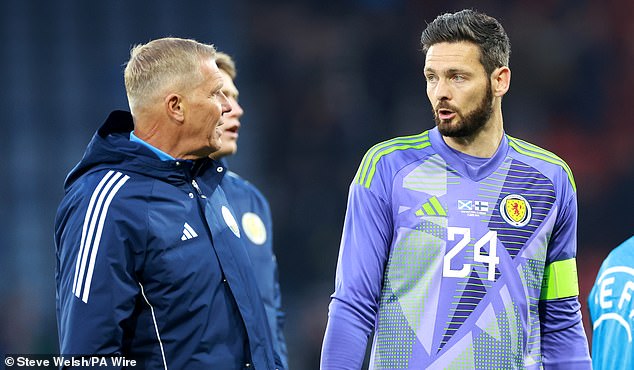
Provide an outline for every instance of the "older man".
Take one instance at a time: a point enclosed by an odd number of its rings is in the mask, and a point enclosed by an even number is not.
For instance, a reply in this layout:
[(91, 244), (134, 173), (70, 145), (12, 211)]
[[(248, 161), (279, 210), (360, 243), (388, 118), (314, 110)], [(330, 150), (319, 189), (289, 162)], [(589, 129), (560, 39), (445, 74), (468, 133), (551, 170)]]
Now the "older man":
[(125, 83), (131, 112), (114, 111), (92, 139), (81, 161), (69, 174), (65, 186), (66, 193), (57, 212), (55, 236), (57, 251), (57, 306), (61, 354), (72, 355), (124, 356), (136, 360), (136, 367), (155, 369), (240, 369), (254, 366), (263, 369), (281, 367), (273, 347), (257, 285), (233, 211), (219, 185), (225, 173), (225, 167), (207, 157), (220, 148), (222, 116), (232, 108), (223, 91), (223, 78), (215, 64), (216, 52), (213, 46), (186, 39), (164, 38), (134, 47), (125, 70)]

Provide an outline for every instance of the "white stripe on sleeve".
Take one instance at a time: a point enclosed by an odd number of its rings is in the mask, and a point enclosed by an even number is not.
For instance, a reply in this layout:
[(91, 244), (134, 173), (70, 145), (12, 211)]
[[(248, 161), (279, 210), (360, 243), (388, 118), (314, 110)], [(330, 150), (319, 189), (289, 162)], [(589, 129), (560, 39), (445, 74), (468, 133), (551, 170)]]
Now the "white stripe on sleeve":
[(80, 266), (81, 258), (85, 244), (86, 234), (88, 225), (93, 212), (94, 203), (97, 197), (103, 186), (113, 173), (115, 172), (111, 170), (105, 175), (99, 183), (96, 188), (93, 192), (88, 206), (84, 220), (80, 245), (80, 248), (77, 257), (76, 266), (73, 283), (73, 293), (76, 289)]
[[(75, 276), (73, 284), (73, 291), (76, 297), (81, 298), (87, 304), (96, 256), (98, 250), (104, 223), (110, 203), (115, 195), (121, 187), (129, 178), (129, 176), (124, 176), (119, 172), (109, 171), (100, 182), (94, 191), (89, 204), (84, 221), (81, 244), (77, 257)], [(88, 267), (88, 271), (86, 271), (87, 263), (89, 263)], [(87, 261), (90, 255), (90, 262)], [(95, 198), (97, 201), (95, 205)]]

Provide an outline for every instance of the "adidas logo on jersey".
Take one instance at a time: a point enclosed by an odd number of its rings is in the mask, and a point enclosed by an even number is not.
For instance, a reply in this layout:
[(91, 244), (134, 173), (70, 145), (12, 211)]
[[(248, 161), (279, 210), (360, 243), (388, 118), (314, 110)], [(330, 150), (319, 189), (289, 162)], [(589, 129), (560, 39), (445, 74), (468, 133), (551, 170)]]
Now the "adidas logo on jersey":
[(192, 239), (197, 237), (198, 235), (192, 227), (186, 222), (187, 223), (184, 223), (183, 233), (181, 237), (181, 240), (185, 241), (186, 240)]
[(425, 216), (442, 216), (446, 217), (447, 215), (446, 211), (440, 203), (437, 197), (433, 196), (427, 202), (423, 203), (420, 209), (415, 212), (416, 215), (420, 217)]

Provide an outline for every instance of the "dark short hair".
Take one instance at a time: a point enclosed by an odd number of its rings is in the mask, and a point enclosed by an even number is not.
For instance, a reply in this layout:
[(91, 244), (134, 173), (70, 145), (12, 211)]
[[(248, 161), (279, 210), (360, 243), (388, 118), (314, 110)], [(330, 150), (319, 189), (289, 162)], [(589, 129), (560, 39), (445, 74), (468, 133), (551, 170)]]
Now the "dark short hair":
[(480, 48), (480, 60), (487, 74), (491, 74), (495, 68), (509, 65), (510, 49), (510, 42), (508, 36), (502, 26), (495, 18), (471, 9), (466, 9), (455, 13), (446, 13), (439, 16), (425, 28), (421, 36), (421, 44), (422, 50), (425, 55), (432, 45), (443, 42), (451, 43), (464, 41), (473, 43)]

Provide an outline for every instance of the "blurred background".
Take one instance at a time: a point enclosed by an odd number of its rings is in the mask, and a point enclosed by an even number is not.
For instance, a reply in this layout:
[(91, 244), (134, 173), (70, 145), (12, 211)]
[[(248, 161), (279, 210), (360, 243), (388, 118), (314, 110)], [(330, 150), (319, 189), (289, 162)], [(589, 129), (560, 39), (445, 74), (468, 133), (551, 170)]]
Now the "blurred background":
[(634, 2), (626, 0), (440, 1), (404, 0), (307, 0), (145, 1), (1, 0), (0, 101), (5, 102), (0, 129), (1, 182), (0, 193), (0, 353), (53, 353), (58, 350), (55, 314), (53, 222), (65, 175), (79, 160), (91, 136), (112, 109), (128, 109), (122, 75), (131, 45), (166, 36), (187, 37), (214, 44), (237, 61), (241, 104), (245, 110), (238, 155), (229, 159), (230, 167), (257, 185), (269, 199), (274, 215), (275, 244), (287, 318), (286, 332), (291, 369), (317, 369), (336, 263), (348, 188), (363, 154), (373, 144), (395, 136), (415, 134), (434, 126), (421, 72), (423, 64), (419, 43), (420, 32), (440, 13), (472, 7), (499, 18), (512, 40), (512, 86), (503, 103), (506, 132), (556, 152), (573, 168), (578, 188), (579, 224), (578, 265), (586, 331), (589, 327), (585, 302), (601, 262), (611, 249), (634, 233), (634, 143), (634, 37)]

